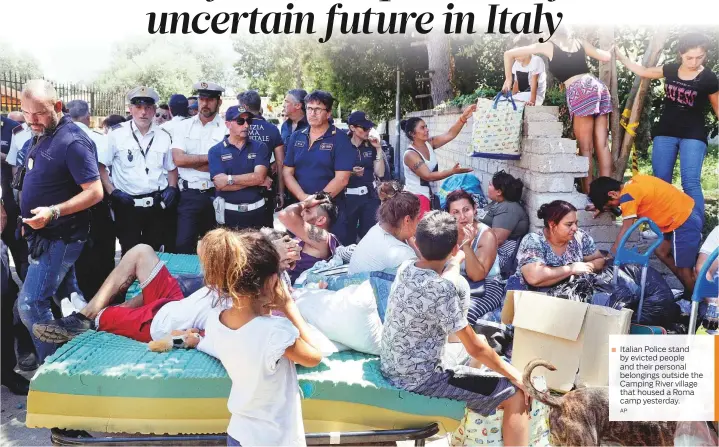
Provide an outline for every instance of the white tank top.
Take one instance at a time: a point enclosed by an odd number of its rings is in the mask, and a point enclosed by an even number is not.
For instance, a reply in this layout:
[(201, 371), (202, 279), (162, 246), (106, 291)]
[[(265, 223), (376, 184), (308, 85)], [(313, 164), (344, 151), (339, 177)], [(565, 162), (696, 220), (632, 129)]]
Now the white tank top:
[[(416, 174), (403, 161), (403, 165), (405, 180), (405, 190), (416, 195), (422, 195), (429, 198), (429, 187), (421, 185), (421, 178)], [(416, 151), (425, 163), (430, 172), (434, 170), (437, 165), (437, 160), (432, 146), (429, 141), (425, 142), (425, 143), (430, 155), (429, 161), (418, 151)], [(406, 160), (406, 155), (412, 151), (413, 147), (410, 145), (404, 154), (404, 160)], [(433, 184), (433, 190), (437, 189)]]

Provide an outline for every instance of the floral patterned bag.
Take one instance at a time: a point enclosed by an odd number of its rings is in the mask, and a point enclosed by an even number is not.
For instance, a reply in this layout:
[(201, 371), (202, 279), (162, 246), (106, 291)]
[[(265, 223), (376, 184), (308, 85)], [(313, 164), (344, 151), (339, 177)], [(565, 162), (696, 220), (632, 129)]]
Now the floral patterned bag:
[(521, 154), (521, 141), (523, 114), (525, 105), (522, 101), (515, 103), (509, 91), (502, 99), (502, 91), (493, 99), (479, 98), (477, 102), (477, 108), (473, 115), (473, 121), (472, 140), (470, 156), (495, 159), (514, 160), (519, 159)]

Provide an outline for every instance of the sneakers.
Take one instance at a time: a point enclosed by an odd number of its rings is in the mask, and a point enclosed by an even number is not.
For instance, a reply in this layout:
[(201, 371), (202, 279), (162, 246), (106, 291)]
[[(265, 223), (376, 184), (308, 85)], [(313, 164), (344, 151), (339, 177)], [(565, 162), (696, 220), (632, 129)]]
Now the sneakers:
[(53, 320), (41, 323), (35, 323), (33, 326), (33, 333), (39, 340), (49, 343), (61, 344), (66, 342), (85, 331), (94, 329), (94, 321), (89, 319), (80, 313), (75, 313), (57, 320)]

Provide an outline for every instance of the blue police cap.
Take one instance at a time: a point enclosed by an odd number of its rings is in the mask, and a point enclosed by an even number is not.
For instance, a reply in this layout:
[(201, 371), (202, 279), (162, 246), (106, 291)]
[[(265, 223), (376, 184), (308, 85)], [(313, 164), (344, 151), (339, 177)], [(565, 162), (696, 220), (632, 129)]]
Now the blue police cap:
[(187, 109), (189, 106), (189, 101), (184, 95), (180, 94), (175, 94), (170, 97), (168, 102), (168, 106), (172, 109)]
[(245, 108), (241, 106), (232, 106), (225, 112), (225, 117), (226, 121), (235, 121), (239, 117), (243, 115), (250, 118), (255, 116)]
[(371, 121), (370, 121), (365, 112), (359, 111), (355, 111), (349, 116), (347, 121), (348, 125), (358, 126), (367, 129), (374, 128), (375, 124)]

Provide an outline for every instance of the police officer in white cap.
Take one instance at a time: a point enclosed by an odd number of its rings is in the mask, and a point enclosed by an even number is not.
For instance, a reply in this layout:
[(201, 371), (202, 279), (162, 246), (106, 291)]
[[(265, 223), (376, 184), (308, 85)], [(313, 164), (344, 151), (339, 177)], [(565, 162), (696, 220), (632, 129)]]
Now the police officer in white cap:
[(216, 226), (213, 204), (215, 189), (209, 172), (208, 155), (209, 149), (224, 140), (227, 130), (225, 121), (218, 112), (222, 102), (221, 98), (224, 88), (212, 82), (198, 82), (192, 86), (197, 92), (199, 113), (191, 118), (185, 120), (178, 124), (174, 131), (172, 149), (174, 162), (178, 169), (180, 179), (179, 183), (181, 191), (178, 209), (176, 253), (196, 254), (196, 246), (199, 239)]
[[(116, 224), (116, 229), (123, 255), (131, 248), (140, 243), (151, 245), (157, 251), (164, 245), (167, 251), (171, 251), (172, 235), (168, 235), (166, 222), (176, 216), (175, 207), (180, 196), (177, 188), (178, 176), (171, 152), (172, 142), (170, 133), (153, 123), (158, 97), (156, 90), (143, 86), (133, 89), (127, 94), (132, 120), (113, 126), (108, 136), (108, 147), (107, 156), (100, 160), (100, 172), (104, 188), (111, 198)], [(112, 181), (110, 181), (107, 168), (112, 167)]]

